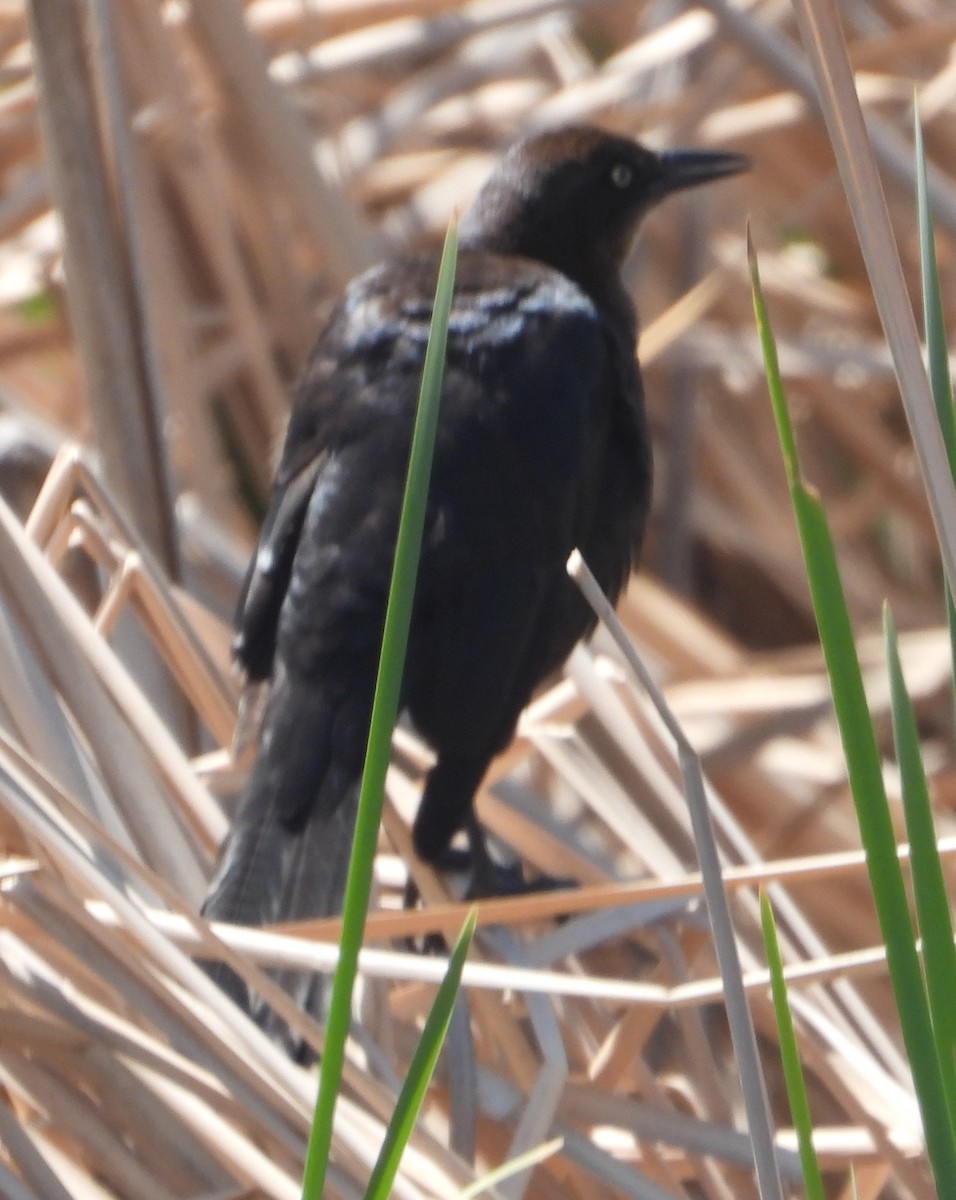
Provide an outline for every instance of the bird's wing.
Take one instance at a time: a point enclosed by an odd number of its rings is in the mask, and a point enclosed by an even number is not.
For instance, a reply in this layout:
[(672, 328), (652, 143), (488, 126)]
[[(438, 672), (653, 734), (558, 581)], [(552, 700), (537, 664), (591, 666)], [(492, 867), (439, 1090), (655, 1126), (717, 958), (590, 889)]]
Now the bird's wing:
[(325, 460), (325, 456), (320, 452), (305, 460), (297, 471), (275, 486), (273, 498), (243, 583), (237, 608), (236, 633), (233, 645), (234, 654), (251, 682), (266, 679), (272, 671), (278, 614), (287, 587), (298, 542), (312, 490)]
[[(401, 345), (398, 313), (389, 311), (377, 277), (382, 271), (373, 271), (354, 281), (315, 344), (297, 388), (268, 510), (241, 590), (236, 616), (235, 657), (252, 681), (268, 678), (272, 674), (280, 615), (288, 590), (306, 516), (316, 488), (337, 508), (335, 492), (341, 488), (343, 454), (351, 461), (375, 425), (407, 424), (410, 393), (402, 386), (412, 356)], [(381, 376), (394, 373), (385, 390), (379, 386)]]

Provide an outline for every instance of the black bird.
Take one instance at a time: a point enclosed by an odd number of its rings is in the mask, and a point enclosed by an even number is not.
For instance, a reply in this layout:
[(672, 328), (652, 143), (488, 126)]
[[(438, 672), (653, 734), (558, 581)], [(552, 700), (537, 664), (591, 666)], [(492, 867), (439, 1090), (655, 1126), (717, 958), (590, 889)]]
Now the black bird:
[[(463, 220), (440, 419), (402, 696), (402, 706), (436, 754), (413, 829), (416, 853), (438, 864), (458, 830), (469, 829), (479, 892), (494, 883), (472, 811), (473, 796), (491, 759), (507, 745), (534, 689), (593, 627), (590, 611), (564, 570), (569, 552), (578, 546), (610, 599), (616, 600), (639, 552), (651, 493), (651, 450), (635, 353), (637, 322), (619, 272), (643, 215), (669, 193), (742, 171), (749, 161), (738, 154), (699, 151), (655, 152), (589, 126), (531, 136), (511, 147)], [(268, 513), (239, 603), (236, 657), (251, 681), (272, 680), (256, 760), (203, 911), (212, 919), (255, 925), (339, 911), (412, 429), (437, 269), (437, 256), (429, 253), (391, 260), (353, 280), (317, 342), (298, 387)], [(218, 970), (217, 978), (242, 1004), (250, 1001), (232, 972)]]

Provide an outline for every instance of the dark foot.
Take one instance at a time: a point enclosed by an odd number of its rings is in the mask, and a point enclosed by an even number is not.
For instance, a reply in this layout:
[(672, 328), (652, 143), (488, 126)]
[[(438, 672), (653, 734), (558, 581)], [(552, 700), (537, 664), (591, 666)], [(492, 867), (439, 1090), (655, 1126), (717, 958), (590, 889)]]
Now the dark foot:
[(454, 874), (459, 874), (470, 872), (473, 867), (473, 854), (471, 848), (449, 846), (443, 851), (435, 864), (436, 868), (443, 873)]
[[(502, 864), (493, 858), (487, 847), (483, 833), (475, 821), (468, 828), (469, 847), (447, 847), (434, 864), (436, 869), (447, 874), (470, 874), (470, 881), (463, 897), (467, 900), (523, 894), (528, 891), (539, 890), (538, 883), (530, 885), (525, 881), (520, 863)], [(417, 903), (417, 891), (412, 888), (414, 897), (409, 905), (410, 891), (406, 889), (406, 908)], [(563, 886), (562, 881), (555, 881), (555, 886)]]
[(472, 876), (467, 895), (469, 899), (523, 895), (541, 891), (557, 890), (576, 886), (575, 880), (541, 876), (529, 882), (525, 879), (519, 862), (506, 865), (496, 862), (489, 852), (483, 831), (473, 814), (466, 828), (468, 836), (472, 862)]
[[(465, 895), (466, 900), (524, 895), (542, 892), (575, 888), (578, 882), (574, 879), (543, 875), (529, 881), (525, 879), (520, 863), (501, 864), (489, 852), (484, 832), (472, 813), (465, 826), (469, 848), (447, 846), (432, 864), (442, 872), (460, 874), (469, 870), (471, 877)], [(410, 950), (444, 951), (447, 947), (441, 938), (433, 946), (427, 938), (422, 942), (415, 939), (405, 939)], [(404, 896), (404, 908), (416, 907), (420, 897), (413, 880), (409, 877)]]
[(571, 889), (577, 887), (577, 881), (571, 878), (542, 875), (530, 880), (524, 878), (520, 864), (503, 865), (492, 862), (489, 870), (486, 866), (480, 871), (474, 870), (466, 898), (477, 900), (485, 898), (515, 896), (559, 890)]

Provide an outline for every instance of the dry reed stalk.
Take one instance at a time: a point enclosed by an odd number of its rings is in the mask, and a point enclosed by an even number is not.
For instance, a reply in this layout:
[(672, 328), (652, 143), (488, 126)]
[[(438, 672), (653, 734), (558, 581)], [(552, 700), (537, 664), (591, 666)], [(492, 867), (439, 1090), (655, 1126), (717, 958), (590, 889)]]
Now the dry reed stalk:
[[(170, 571), (178, 570), (178, 552), (172, 522), (172, 498), (157, 396), (151, 370), (150, 333), (137, 291), (136, 230), (117, 226), (103, 146), (96, 98), (86, 53), (80, 7), (72, 0), (29, 7), (39, 86), (48, 106), (42, 110), (46, 159), (65, 231), (64, 250), (69, 263), (73, 323), (83, 344), (83, 354), (96, 421), (97, 438), (109, 479), (146, 538)], [(101, 80), (112, 109), (106, 116), (110, 136), (126, 136), (126, 113), (115, 109), (119, 99), (112, 80)], [(123, 220), (133, 216), (133, 198), (123, 186), (128, 183), (128, 162), (118, 182)], [(115, 66), (109, 47), (102, 47), (107, 66)], [(111, 149), (122, 162), (122, 147), (114, 144)]]

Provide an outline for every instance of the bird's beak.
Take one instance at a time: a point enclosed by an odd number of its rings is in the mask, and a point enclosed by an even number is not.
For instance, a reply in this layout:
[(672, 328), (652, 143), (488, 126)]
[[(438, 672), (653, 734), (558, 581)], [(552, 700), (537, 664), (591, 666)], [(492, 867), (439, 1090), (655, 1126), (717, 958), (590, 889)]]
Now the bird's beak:
[(660, 172), (655, 189), (657, 199), (673, 192), (705, 183), (748, 170), (752, 164), (750, 158), (739, 153), (701, 150), (675, 150), (658, 153)]

